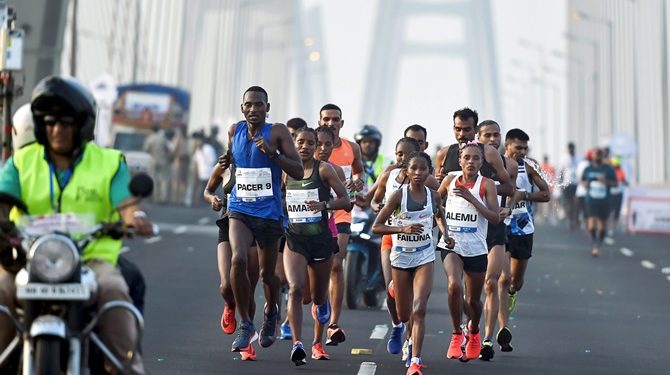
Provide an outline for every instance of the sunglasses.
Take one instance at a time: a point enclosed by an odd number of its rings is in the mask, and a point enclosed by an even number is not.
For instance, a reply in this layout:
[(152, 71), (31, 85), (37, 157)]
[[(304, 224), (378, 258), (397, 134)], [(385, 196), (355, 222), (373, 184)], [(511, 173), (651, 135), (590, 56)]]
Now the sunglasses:
[(71, 116), (60, 116), (48, 115), (44, 115), (42, 118), (42, 122), (47, 126), (53, 126), (57, 123), (59, 123), (63, 126), (68, 127), (74, 126), (75, 124), (75, 118)]

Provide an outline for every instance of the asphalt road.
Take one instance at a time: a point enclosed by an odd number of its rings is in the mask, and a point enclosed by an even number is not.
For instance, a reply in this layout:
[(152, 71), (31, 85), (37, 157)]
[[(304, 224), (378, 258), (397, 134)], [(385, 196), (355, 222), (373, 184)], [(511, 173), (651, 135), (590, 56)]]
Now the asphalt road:
[[(589, 241), (584, 234), (559, 227), (543, 226), (536, 233), (534, 255), (530, 262), (525, 285), (518, 298), (517, 311), (510, 325), (513, 335), (514, 352), (501, 354), (496, 346), (495, 358), (489, 362), (477, 360), (463, 363), (445, 358), (451, 332), (447, 307), (446, 280), (441, 268), (436, 267), (435, 285), (429, 304), (423, 359), (428, 366), (424, 374), (665, 374), (670, 374), (670, 248), (667, 237), (617, 235), (597, 259), (591, 258)], [(223, 304), (219, 294), (215, 252), (216, 240), (215, 214), (205, 208), (151, 207), (149, 211), (153, 220), (162, 224), (160, 238), (130, 241), (128, 256), (139, 264), (143, 270), (148, 284), (145, 334), (143, 342), (146, 368), (153, 374), (352, 374), (359, 374), (362, 362), (374, 362), (377, 374), (404, 374), (406, 370), (399, 357), (386, 353), (386, 339), (369, 339), (375, 326), (389, 323), (387, 312), (377, 310), (344, 310), (341, 323), (347, 334), (347, 341), (337, 347), (326, 347), (333, 360), (327, 361), (308, 360), (307, 366), (295, 367), (289, 359), (290, 341), (278, 341), (268, 349), (257, 349), (258, 360), (252, 363), (239, 361), (239, 354), (229, 352), (233, 337), (222, 333), (218, 325)], [(305, 342), (310, 342), (312, 319), (305, 308)], [(351, 355), (351, 348), (370, 348), (373, 355)], [(264, 303), (261, 288), (255, 292), (259, 307)], [(257, 313), (256, 324), (260, 327), (261, 317)]]

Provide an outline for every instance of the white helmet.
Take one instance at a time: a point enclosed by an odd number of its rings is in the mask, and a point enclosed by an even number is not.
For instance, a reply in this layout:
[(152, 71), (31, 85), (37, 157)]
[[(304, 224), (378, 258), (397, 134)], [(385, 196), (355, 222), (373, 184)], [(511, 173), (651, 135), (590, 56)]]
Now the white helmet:
[(15, 152), (24, 146), (35, 141), (34, 128), (33, 116), (30, 103), (26, 103), (15, 112), (13, 116), (13, 151)]

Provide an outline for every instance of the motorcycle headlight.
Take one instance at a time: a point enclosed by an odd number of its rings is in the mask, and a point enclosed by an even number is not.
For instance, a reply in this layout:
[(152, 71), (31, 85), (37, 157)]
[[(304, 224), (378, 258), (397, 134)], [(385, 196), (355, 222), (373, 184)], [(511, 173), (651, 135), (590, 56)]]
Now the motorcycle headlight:
[(74, 244), (69, 238), (62, 235), (54, 234), (50, 234), (38, 238), (33, 244), (29, 253), (30, 261), (30, 273), (42, 281), (53, 283), (61, 282), (69, 278), (73, 273), (79, 261), (79, 254)]

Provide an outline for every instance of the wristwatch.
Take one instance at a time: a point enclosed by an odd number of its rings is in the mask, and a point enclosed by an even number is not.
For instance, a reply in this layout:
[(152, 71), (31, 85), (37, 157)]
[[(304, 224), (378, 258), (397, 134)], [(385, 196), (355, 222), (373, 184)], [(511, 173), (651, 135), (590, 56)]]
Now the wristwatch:
[(280, 149), (275, 149), (275, 152), (269, 155), (270, 159), (274, 160), (278, 158), (281, 154), (279, 150)]
[(326, 210), (330, 210), (330, 203), (331, 202), (327, 201), (325, 203), (325, 208)]
[(530, 196), (529, 192), (525, 191), (527, 192), (524, 192), (524, 200), (528, 201)]

